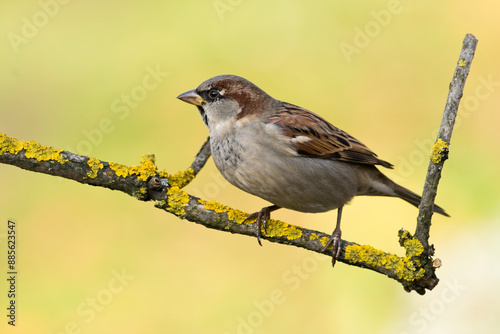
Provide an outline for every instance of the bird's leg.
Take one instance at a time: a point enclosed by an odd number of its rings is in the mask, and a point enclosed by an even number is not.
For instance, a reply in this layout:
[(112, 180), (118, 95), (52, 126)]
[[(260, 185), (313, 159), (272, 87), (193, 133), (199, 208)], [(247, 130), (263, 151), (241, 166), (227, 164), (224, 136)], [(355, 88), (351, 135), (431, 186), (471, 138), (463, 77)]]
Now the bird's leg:
[(270, 218), (270, 213), (278, 209), (280, 209), (280, 207), (276, 205), (272, 205), (272, 206), (265, 207), (258, 212), (253, 213), (247, 216), (247, 217), (244, 222), (248, 220), (256, 219), (257, 227), (256, 235), (257, 237), (258, 243), (262, 246), (260, 239), (261, 235), (261, 231), (262, 225), (264, 228), (264, 232), (267, 228), (267, 223)]
[(322, 250), (324, 253), (331, 244), (333, 248), (332, 251), (332, 266), (335, 266), (336, 260), (339, 256), (342, 244), (341, 233), (340, 224), (342, 212), (343, 207), (339, 207), (341, 208), (338, 208), (338, 213), (336, 227), (334, 230), (330, 239)]

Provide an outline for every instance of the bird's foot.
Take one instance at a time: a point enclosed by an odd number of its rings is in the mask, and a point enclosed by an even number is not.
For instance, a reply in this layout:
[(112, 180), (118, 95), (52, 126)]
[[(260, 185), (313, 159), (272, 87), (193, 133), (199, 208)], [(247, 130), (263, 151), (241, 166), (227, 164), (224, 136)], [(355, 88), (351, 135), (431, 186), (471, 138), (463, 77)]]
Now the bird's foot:
[(275, 205), (271, 205), (273, 206), (265, 207), (258, 212), (253, 213), (247, 216), (247, 217), (244, 222), (255, 219), (256, 221), (257, 228), (256, 229), (256, 234), (259, 245), (262, 246), (261, 239), (262, 232), (261, 231), (262, 227), (264, 228), (264, 232), (267, 228), (267, 222), (269, 221), (271, 212), (276, 210), (280, 208), (279, 207)]
[(267, 227), (267, 223), (270, 218), (270, 212), (271, 211), (266, 208), (264, 208), (258, 212), (253, 213), (247, 216), (248, 217), (244, 220), (246, 221), (255, 219), (256, 221), (257, 226), (256, 230), (256, 234), (259, 245), (262, 246), (261, 239), (261, 234), (262, 234), (261, 230), (262, 226), (264, 227), (264, 231), (265, 231)]
[(334, 267), (336, 263), (337, 258), (339, 257), (340, 251), (342, 249), (342, 245), (341, 232), (340, 228), (336, 228), (333, 232), (331, 237), (327, 243), (322, 250), (322, 252), (324, 252), (328, 249), (331, 244), (332, 248), (332, 267)]

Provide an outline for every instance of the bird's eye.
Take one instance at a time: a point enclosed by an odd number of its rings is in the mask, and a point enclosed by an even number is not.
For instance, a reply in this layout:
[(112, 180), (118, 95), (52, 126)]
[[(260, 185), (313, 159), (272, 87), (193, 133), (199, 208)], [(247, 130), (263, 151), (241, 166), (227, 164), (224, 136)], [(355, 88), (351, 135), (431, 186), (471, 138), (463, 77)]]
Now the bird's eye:
[(208, 98), (212, 100), (218, 99), (217, 98), (221, 95), (219, 91), (216, 89), (210, 89), (208, 93)]

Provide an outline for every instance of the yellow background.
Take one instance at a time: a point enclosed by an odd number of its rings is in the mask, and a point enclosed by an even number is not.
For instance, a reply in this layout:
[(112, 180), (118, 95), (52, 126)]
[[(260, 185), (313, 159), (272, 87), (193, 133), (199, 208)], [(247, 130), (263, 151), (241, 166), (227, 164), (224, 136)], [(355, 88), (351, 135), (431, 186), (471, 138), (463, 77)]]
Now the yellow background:
[[(63, 5), (55, 0), (5, 1), (0, 3), (0, 133), (124, 164), (138, 164), (142, 154), (155, 153), (159, 167), (172, 172), (188, 167), (208, 133), (195, 109), (174, 97), (217, 74), (236, 74), (247, 78), (275, 97), (310, 109), (356, 137), (396, 167), (385, 174), (416, 192), (421, 192), (426, 170), (429, 143), (434, 140), (465, 33), (473, 33), (479, 41), (437, 197), (452, 218), (434, 217), (430, 238), (443, 265), (437, 273), (442, 282), (424, 296), (405, 292), (399, 284), (380, 275), (340, 263), (333, 270), (328, 259), (297, 248), (265, 242), (260, 248), (255, 239), (216, 231), (181, 220), (123, 194), (0, 164), (0, 297), (2, 333), (78, 333), (444, 333), (492, 332), (498, 328), (500, 263), (498, 236), (500, 232), (499, 178), (500, 26), (498, 1), (301, 1), (69, 1)], [(413, 232), (417, 210), (400, 200), (384, 198), (356, 198), (343, 212), (343, 238), (401, 254), (396, 232), (403, 227)], [(210, 160), (187, 192), (253, 213), (267, 203), (226, 184)], [(6, 324), (6, 228), (9, 217), (18, 225), (18, 314), (15, 330)], [(294, 224), (330, 232), (334, 228), (335, 212), (314, 215), (282, 210), (272, 216)], [(136, 107), (118, 113), (112, 108), (134, 91)], [(145, 90), (143, 81), (151, 69), (163, 73), (155, 86)], [(116, 275), (123, 272), (127, 276), (121, 284)], [(355, 53), (342, 52), (348, 44)], [(109, 120), (104, 133), (100, 122)]]

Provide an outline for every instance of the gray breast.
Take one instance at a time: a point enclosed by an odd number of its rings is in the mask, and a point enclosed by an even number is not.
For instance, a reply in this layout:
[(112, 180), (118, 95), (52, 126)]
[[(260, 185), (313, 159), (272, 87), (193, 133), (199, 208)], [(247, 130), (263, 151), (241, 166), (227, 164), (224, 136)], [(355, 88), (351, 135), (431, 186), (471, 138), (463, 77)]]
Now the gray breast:
[(241, 156), (243, 152), (243, 147), (237, 141), (227, 138), (223, 138), (219, 140), (211, 138), (211, 148), (214, 161), (217, 167), (224, 175), (225, 170), (230, 170), (236, 168), (241, 161)]

